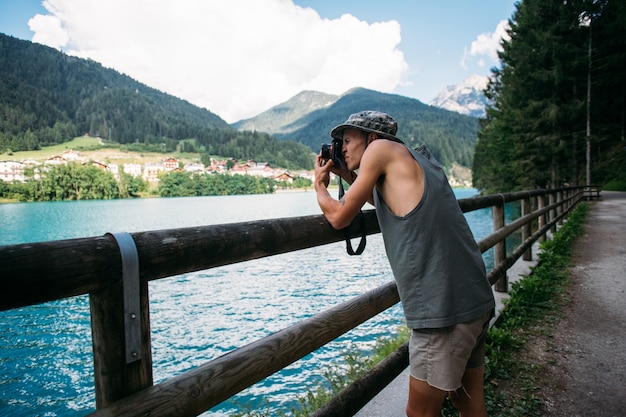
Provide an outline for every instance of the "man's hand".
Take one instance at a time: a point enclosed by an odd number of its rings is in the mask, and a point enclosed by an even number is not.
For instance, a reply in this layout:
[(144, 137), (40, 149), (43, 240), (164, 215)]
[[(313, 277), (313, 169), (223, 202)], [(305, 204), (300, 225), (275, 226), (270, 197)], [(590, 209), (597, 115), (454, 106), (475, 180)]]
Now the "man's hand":
[(323, 159), (321, 155), (317, 155), (314, 169), (315, 175), (314, 184), (317, 191), (319, 185), (325, 188), (327, 188), (330, 182), (330, 172), (334, 165), (333, 161), (329, 159)]

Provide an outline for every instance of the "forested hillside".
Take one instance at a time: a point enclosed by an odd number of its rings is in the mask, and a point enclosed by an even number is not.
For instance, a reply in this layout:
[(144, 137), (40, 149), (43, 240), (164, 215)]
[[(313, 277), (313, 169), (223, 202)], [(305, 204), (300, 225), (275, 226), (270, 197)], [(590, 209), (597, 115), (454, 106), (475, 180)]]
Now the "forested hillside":
[(467, 167), (471, 166), (478, 127), (477, 119), (429, 106), (415, 99), (358, 88), (351, 90), (339, 97), (316, 92), (304, 92), (254, 118), (234, 125), (242, 129), (236, 131), (217, 115), (175, 97), (160, 92), (95, 62), (70, 56), (48, 47), (0, 34), (0, 148), (0, 152), (38, 149), (44, 146), (61, 143), (86, 133), (113, 143), (140, 145), (151, 151), (172, 152), (185, 139), (196, 139), (184, 142), (185, 151), (244, 159), (252, 159), (291, 169), (312, 168), (312, 153), (319, 151), (321, 144), (328, 142), (330, 129), (347, 118), (349, 114), (366, 109), (374, 109), (390, 113), (398, 120), (400, 137), (411, 146), (426, 144), (447, 168), (456, 163)]
[(333, 127), (345, 121), (350, 114), (363, 110), (378, 110), (392, 115), (398, 122), (398, 136), (409, 145), (415, 147), (425, 144), (445, 167), (450, 167), (454, 162), (467, 167), (472, 165), (473, 153), (479, 127), (478, 119), (426, 105), (418, 100), (398, 95), (383, 93), (361, 88), (355, 88), (344, 94), (331, 105), (308, 113), (291, 123), (300, 127), (294, 130), (287, 128), (290, 133), (276, 133), (275, 136), (303, 143), (315, 150), (319, 150), (322, 143), (327, 143), (331, 139), (329, 133)]
[(575, 185), (598, 184), (614, 189), (626, 189), (626, 3), (622, 0), (525, 0), (518, 3), (511, 21), (510, 40), (503, 42), (503, 51), (500, 55), (501, 67), (493, 70), (492, 79), (486, 93), (493, 104), (487, 108), (487, 117), (482, 126), (473, 164), (474, 185), (489, 192), (509, 191), (539, 187), (557, 187), (567, 184)]
[(254, 159), (291, 169), (312, 167), (311, 151), (299, 143), (279, 141), (269, 135), (235, 131), (222, 119), (209, 111), (167, 94), (158, 91), (93, 61), (72, 57), (48, 47), (0, 34), (0, 152), (38, 149), (43, 146), (62, 143), (85, 133), (102, 138), (107, 141), (123, 144), (138, 143), (151, 150), (173, 151), (182, 139), (196, 139), (196, 145), (186, 150), (242, 159)]

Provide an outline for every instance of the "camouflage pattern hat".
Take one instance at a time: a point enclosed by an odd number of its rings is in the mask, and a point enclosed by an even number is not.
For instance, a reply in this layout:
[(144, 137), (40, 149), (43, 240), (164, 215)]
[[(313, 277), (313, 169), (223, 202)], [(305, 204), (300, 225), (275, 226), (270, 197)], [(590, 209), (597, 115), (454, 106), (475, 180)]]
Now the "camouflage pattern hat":
[(348, 128), (353, 128), (367, 132), (375, 133), (380, 137), (402, 143), (404, 143), (395, 136), (397, 129), (397, 123), (392, 117), (385, 113), (369, 110), (356, 113), (350, 115), (346, 122), (335, 127), (330, 133), (333, 138), (342, 139), (343, 131)]

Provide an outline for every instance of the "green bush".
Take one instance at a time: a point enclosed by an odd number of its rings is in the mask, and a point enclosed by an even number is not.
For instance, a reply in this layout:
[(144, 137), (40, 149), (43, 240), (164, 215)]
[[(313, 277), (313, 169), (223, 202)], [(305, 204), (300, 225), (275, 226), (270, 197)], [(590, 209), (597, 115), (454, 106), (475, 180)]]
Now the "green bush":
[(626, 180), (619, 180), (618, 179), (610, 181), (603, 186), (602, 189), (608, 191), (626, 191)]

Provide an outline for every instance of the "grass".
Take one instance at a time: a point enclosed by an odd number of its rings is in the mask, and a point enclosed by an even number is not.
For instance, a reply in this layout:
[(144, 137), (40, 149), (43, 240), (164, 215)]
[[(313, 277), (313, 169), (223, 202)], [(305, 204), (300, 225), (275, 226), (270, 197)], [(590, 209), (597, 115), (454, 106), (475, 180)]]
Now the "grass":
[(171, 156), (183, 161), (200, 161), (200, 155), (196, 153), (182, 153), (177, 151), (169, 153), (128, 151), (125, 145), (103, 143), (100, 138), (85, 136), (79, 136), (68, 142), (44, 147), (40, 150), (28, 151), (21, 151), (0, 153), (0, 160), (5, 160), (10, 159), (18, 161), (32, 159), (39, 162), (43, 162), (50, 157), (61, 154), (69, 149), (79, 152), (82, 157), (106, 163), (117, 163), (115, 164), (157, 162), (162, 160), (166, 157)]
[(0, 155), (3, 159), (8, 156), (16, 160), (33, 159), (39, 161), (43, 161), (51, 156), (58, 155), (67, 150), (72, 149), (79, 151), (82, 150), (102, 148), (99, 138), (80, 136), (82, 137), (77, 137), (68, 142), (45, 147), (39, 150), (29, 151), (20, 151), (9, 153), (1, 153)]

